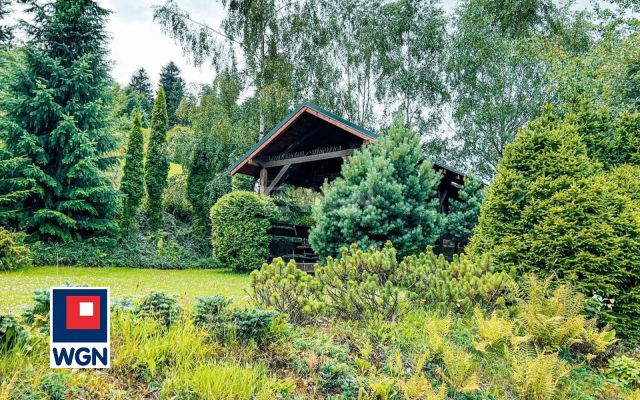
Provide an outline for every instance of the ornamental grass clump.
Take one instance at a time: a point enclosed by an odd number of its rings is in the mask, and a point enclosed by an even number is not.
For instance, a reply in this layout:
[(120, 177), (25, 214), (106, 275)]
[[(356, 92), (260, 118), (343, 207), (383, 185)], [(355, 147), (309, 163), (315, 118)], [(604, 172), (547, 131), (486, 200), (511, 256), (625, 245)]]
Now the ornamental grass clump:
[(388, 241), (381, 250), (372, 249), (365, 252), (354, 244), (348, 250), (345, 246), (341, 250), (341, 257), (336, 259), (331, 257), (327, 258), (326, 266), (320, 266), (316, 268), (316, 278), (321, 286), (330, 311), (340, 317), (350, 319), (367, 319), (373, 317), (378, 317), (387, 320), (393, 320), (403, 313), (404, 307), (400, 290), (394, 283), (399, 279), (399, 265), (396, 258), (396, 251)]
[(447, 261), (443, 255), (436, 255), (429, 250), (420, 254), (407, 257), (399, 264), (402, 272), (402, 283), (410, 292), (411, 297), (427, 307), (466, 313), (472, 310), (474, 306), (480, 306), (486, 309), (494, 309), (512, 302), (515, 286), (513, 279), (507, 273), (497, 271), (489, 256), (471, 257), (463, 254), (455, 255), (451, 262)]
[(267, 308), (272, 308), (282, 313), (288, 314), (290, 322), (300, 324), (311, 322), (324, 310), (325, 305), (321, 298), (321, 288), (319, 282), (307, 273), (297, 268), (295, 261), (291, 260), (286, 264), (282, 258), (276, 258), (269, 264), (265, 263), (260, 270), (256, 270), (251, 273), (251, 298), (257, 305)]

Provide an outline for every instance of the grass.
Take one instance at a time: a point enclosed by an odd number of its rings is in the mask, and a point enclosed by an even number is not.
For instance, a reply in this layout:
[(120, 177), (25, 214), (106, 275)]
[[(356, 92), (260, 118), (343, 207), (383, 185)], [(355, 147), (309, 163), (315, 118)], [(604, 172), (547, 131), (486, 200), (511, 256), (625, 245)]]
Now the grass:
[(118, 298), (127, 296), (138, 297), (153, 291), (162, 291), (175, 295), (183, 305), (188, 307), (194, 302), (196, 297), (217, 294), (231, 297), (238, 303), (243, 303), (248, 299), (244, 289), (248, 289), (250, 279), (248, 274), (240, 274), (225, 270), (163, 270), (124, 268), (43, 267), (31, 267), (13, 271), (0, 273), (0, 313), (17, 313), (31, 304), (31, 297), (34, 289), (44, 289), (54, 286), (59, 286), (68, 281), (77, 284), (85, 284), (93, 286), (106, 286), (111, 288), (111, 298)]

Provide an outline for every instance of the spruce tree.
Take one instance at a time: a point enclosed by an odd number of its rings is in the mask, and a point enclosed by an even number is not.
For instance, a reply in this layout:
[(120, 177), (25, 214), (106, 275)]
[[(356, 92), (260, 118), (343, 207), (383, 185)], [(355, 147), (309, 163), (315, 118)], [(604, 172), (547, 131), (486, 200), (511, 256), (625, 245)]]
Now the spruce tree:
[(423, 250), (439, 237), (442, 218), (437, 208), (436, 190), (440, 177), (432, 168), (431, 164), (424, 159), (418, 135), (396, 121), (379, 142), (365, 147), (348, 159), (342, 167), (342, 177), (323, 187), (324, 197), (319, 207), (314, 210), (316, 224), (310, 235), (310, 241), (314, 250), (321, 256), (337, 256), (341, 247), (355, 242), (362, 248), (380, 247), (389, 239), (402, 257)]
[(14, 157), (7, 151), (0, 149), (0, 225), (7, 226), (14, 226), (19, 222), (15, 219), (19, 214), (23, 206), (22, 202), (35, 190), (35, 180), (29, 177), (34, 171), (29, 171), (30, 165), (29, 160), (25, 158)]
[(122, 219), (122, 226), (127, 230), (131, 228), (143, 197), (144, 193), (144, 141), (141, 129), (141, 116), (138, 111), (135, 115), (132, 128), (129, 137), (128, 145), (123, 172), (123, 177), (121, 185), (121, 192), (125, 195)]
[(5, 115), (0, 122), (0, 131), (6, 142), (6, 150), (14, 157), (27, 160), (26, 170), (37, 186), (15, 211), (21, 228), (42, 238), (65, 240), (112, 232), (118, 227), (114, 222), (117, 194), (103, 172), (116, 161), (107, 155), (116, 148), (116, 142), (109, 129), (107, 96), (110, 85), (106, 25), (109, 12), (90, 0), (59, 0), (28, 8), (33, 24), (27, 31), (27, 42), (23, 50), (23, 58), (9, 67), (0, 107)]
[[(149, 76), (144, 68), (140, 68), (134, 72), (127, 88), (129, 92), (130, 100), (130, 105), (133, 107), (139, 106), (142, 112), (149, 116), (151, 115), (154, 100), (153, 97), (153, 93), (152, 84)], [(130, 108), (129, 112), (134, 111), (136, 108)]]
[(171, 128), (178, 123), (179, 118), (176, 116), (176, 112), (184, 94), (184, 82), (180, 75), (180, 70), (174, 62), (171, 62), (162, 68), (159, 82), (161, 88), (164, 88), (166, 98), (168, 118), (168, 128)]
[(145, 168), (145, 181), (148, 199), (147, 204), (147, 216), (149, 219), (151, 227), (155, 229), (160, 229), (163, 224), (163, 213), (162, 202), (164, 191), (167, 187), (168, 183), (169, 160), (166, 139), (168, 120), (164, 89), (160, 88), (153, 106), (151, 126), (151, 134), (148, 147)]

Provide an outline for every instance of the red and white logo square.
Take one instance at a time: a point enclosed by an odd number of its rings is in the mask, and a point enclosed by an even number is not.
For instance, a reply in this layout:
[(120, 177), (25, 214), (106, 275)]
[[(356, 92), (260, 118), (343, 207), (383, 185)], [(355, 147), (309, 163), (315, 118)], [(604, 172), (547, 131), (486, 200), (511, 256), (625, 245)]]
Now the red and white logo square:
[(71, 330), (100, 330), (100, 296), (66, 296), (66, 329)]

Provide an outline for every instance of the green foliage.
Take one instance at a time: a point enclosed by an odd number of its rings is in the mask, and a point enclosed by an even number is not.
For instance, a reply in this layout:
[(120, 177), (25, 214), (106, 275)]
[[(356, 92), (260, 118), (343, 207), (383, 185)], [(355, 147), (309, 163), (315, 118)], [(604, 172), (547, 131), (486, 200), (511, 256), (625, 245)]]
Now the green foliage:
[(47, 399), (56, 400), (64, 400), (74, 395), (74, 389), (71, 384), (71, 379), (68, 375), (59, 373), (52, 373), (47, 374), (40, 378), (39, 385), (40, 389)]
[(34, 305), (26, 310), (25, 310), (22, 316), (25, 323), (43, 332), (48, 332), (49, 330), (50, 295), (49, 290), (36, 289), (33, 294)]
[(607, 376), (623, 385), (636, 388), (640, 388), (640, 361), (625, 355), (612, 357), (609, 361)]
[(199, 297), (196, 304), (193, 309), (191, 314), (194, 324), (197, 326), (205, 328), (214, 327), (224, 321), (228, 307), (231, 303), (231, 300), (221, 295), (213, 295), (215, 296)]
[(159, 83), (160, 87), (165, 90), (166, 98), (166, 109), (168, 117), (167, 124), (167, 128), (173, 128), (178, 122), (178, 117), (176, 116), (176, 112), (184, 94), (184, 81), (181, 77), (179, 67), (172, 61), (163, 67), (160, 74)]
[(13, 157), (9, 152), (4, 149), (0, 148), (0, 224), (7, 226), (15, 226), (21, 210), (23, 201), (32, 193), (35, 188), (35, 180), (29, 177), (29, 171), (34, 171), (27, 158), (21, 157)]
[(178, 220), (170, 214), (165, 214), (165, 222), (163, 232), (159, 234), (151, 230), (148, 221), (139, 213), (138, 224), (142, 229), (131, 232), (126, 236), (115, 238), (95, 238), (79, 241), (60, 243), (37, 242), (30, 245), (34, 265), (45, 266), (58, 265), (96, 267), (120, 267), (170, 269), (205, 268), (218, 265), (210, 257), (209, 246), (205, 246), (189, 224)]
[(183, 311), (181, 307), (174, 298), (162, 292), (151, 292), (143, 298), (136, 308), (135, 313), (139, 316), (146, 318), (151, 318), (155, 320), (163, 326), (167, 327), (179, 320), (182, 315)]
[(445, 217), (444, 225), (442, 230), (441, 237), (452, 240), (457, 243), (467, 243), (471, 237), (475, 226), (477, 225), (481, 206), (484, 199), (484, 188), (482, 183), (471, 176), (464, 177), (464, 185), (459, 191), (460, 200), (450, 200), (448, 212)]
[(321, 256), (337, 255), (343, 243), (354, 243), (363, 248), (380, 247), (388, 239), (396, 247), (399, 255), (404, 256), (423, 249), (434, 242), (440, 234), (441, 217), (437, 210), (437, 200), (435, 196), (435, 189), (439, 182), (439, 176), (423, 157), (419, 136), (396, 121), (379, 142), (366, 146), (348, 159), (342, 167), (342, 177), (323, 187), (324, 199), (314, 211), (315, 225), (311, 232), (309, 239), (314, 250)]
[(404, 312), (400, 289), (393, 284), (400, 279), (400, 271), (396, 256), (396, 251), (388, 241), (381, 250), (371, 249), (366, 252), (353, 243), (349, 249), (342, 247), (340, 258), (335, 259), (328, 257), (325, 266), (318, 266), (315, 271), (317, 280), (321, 287), (325, 296), (329, 310), (341, 318), (356, 319), (380, 318), (386, 320), (394, 320)]
[(289, 320), (293, 323), (308, 323), (314, 321), (324, 308), (324, 304), (321, 300), (321, 289), (319, 283), (310, 275), (296, 267), (295, 261), (291, 260), (287, 263), (281, 258), (276, 258), (269, 264), (265, 263), (260, 270), (254, 270), (251, 274), (251, 298), (259, 306), (274, 309), (289, 316)]
[(235, 331), (237, 339), (241, 341), (246, 341), (253, 340), (258, 343), (260, 343), (267, 339), (267, 338), (271, 332), (272, 323), (279, 314), (278, 312), (259, 309), (244, 309), (233, 313), (232, 321), (235, 326)]
[(0, 271), (8, 271), (14, 269), (25, 267), (31, 265), (31, 251), (23, 243), (23, 234), (17, 233), (13, 233), (1, 227), (0, 228)]
[(170, 162), (179, 164), (185, 168), (190, 168), (192, 156), (196, 143), (198, 142), (198, 138), (192, 128), (176, 125), (168, 131), (167, 136), (169, 158)]
[(144, 141), (141, 129), (141, 116), (139, 112), (136, 112), (129, 138), (125, 162), (123, 169), (123, 176), (121, 186), (121, 192), (125, 195), (122, 216), (122, 225), (124, 229), (129, 230), (134, 222), (144, 194)]
[(111, 154), (117, 144), (109, 129), (106, 108), (110, 80), (108, 75), (106, 19), (109, 12), (93, 1), (75, 0), (50, 2), (45, 6), (27, 7), (28, 18), (35, 24), (28, 30), (21, 57), (11, 60), (2, 69), (2, 93), (0, 104), (3, 116), (0, 120), (0, 134), (5, 140), (7, 150), (12, 156), (27, 160), (28, 164), (25, 177), (35, 181), (35, 188), (24, 200), (16, 204), (16, 218), (21, 228), (42, 238), (64, 240), (114, 232), (117, 228), (114, 218), (116, 210), (116, 193), (104, 172), (117, 161)]
[(17, 322), (15, 318), (9, 315), (0, 315), (0, 354), (10, 350), (15, 346), (20, 344), (26, 342), (28, 336), (26, 330)]
[(269, 239), (268, 231), (271, 226), (271, 219), (275, 211), (269, 198), (250, 192), (236, 191), (221, 197), (211, 209), (212, 239), (213, 256), (229, 267), (239, 271), (250, 271), (258, 268), (269, 254)]
[(169, 176), (167, 189), (165, 191), (163, 201), (165, 211), (171, 214), (178, 219), (182, 221), (187, 221), (191, 222), (192, 210), (191, 203), (188, 201), (187, 196), (188, 176), (183, 173)]
[(501, 268), (519, 272), (534, 272), (543, 276), (554, 275), (567, 282), (571, 282), (577, 290), (587, 295), (598, 295), (606, 299), (614, 299), (613, 306), (604, 321), (615, 327), (622, 336), (635, 337), (638, 330), (637, 272), (640, 267), (640, 204), (633, 198), (635, 190), (633, 183), (621, 183), (620, 175), (625, 171), (601, 172), (599, 163), (595, 163), (589, 158), (586, 146), (581, 141), (578, 127), (565, 119), (559, 119), (548, 110), (542, 117), (532, 122), (520, 133), (516, 142), (508, 147), (493, 185), (489, 187), (486, 200), (481, 210), (480, 221), (468, 251), (473, 254), (490, 253)]
[[(129, 89), (137, 94), (142, 96), (139, 106), (138, 112), (143, 112), (147, 117), (151, 115), (154, 100), (153, 99), (153, 92), (151, 80), (148, 74), (144, 68), (140, 68), (134, 72), (130, 80), (128, 87)], [(135, 111), (135, 108), (131, 108), (128, 113)]]
[(145, 167), (145, 181), (147, 192), (147, 215), (149, 219), (151, 227), (156, 230), (161, 228), (163, 223), (162, 205), (163, 193), (167, 186), (167, 182), (169, 167), (169, 162), (166, 142), (167, 124), (167, 109), (164, 90), (161, 88), (158, 92), (153, 109), (151, 127), (151, 135), (148, 146)]
[(403, 284), (410, 291), (413, 298), (428, 308), (432, 308), (465, 313), (477, 306), (490, 310), (498, 307), (502, 307), (514, 301), (515, 282), (507, 273), (499, 271), (488, 255), (481, 257), (471, 257), (463, 254), (454, 256), (451, 262), (447, 261), (442, 254), (437, 256), (430, 250), (419, 255), (406, 257), (400, 264)]

